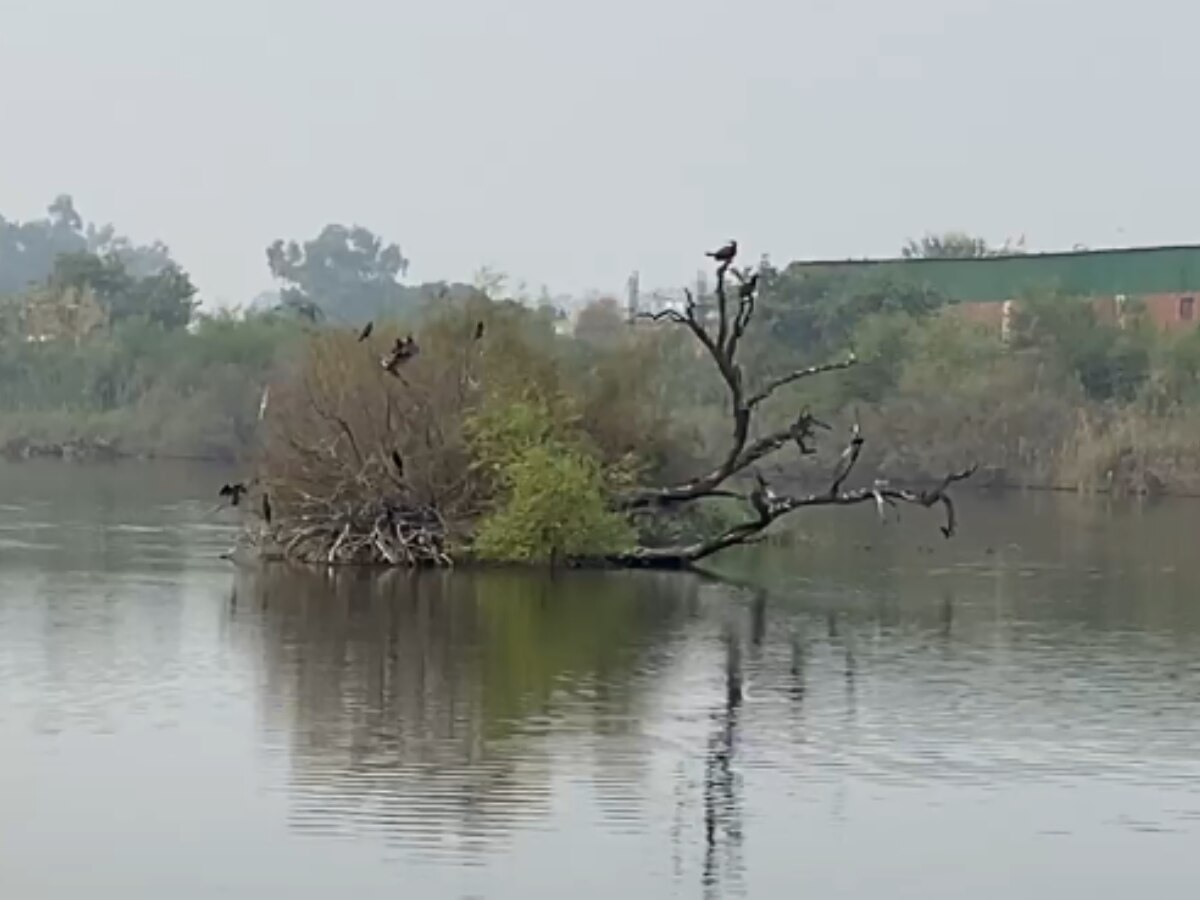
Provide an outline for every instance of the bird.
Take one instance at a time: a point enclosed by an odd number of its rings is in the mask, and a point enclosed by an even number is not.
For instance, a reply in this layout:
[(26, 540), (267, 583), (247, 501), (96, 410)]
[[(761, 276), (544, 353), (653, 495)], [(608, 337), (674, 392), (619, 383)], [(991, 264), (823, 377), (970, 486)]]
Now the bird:
[(244, 483), (237, 483), (227, 484), (223, 485), (219, 492), (219, 497), (230, 497), (231, 505), (235, 507), (239, 505), (242, 495), (246, 493), (248, 489)]
[(886, 512), (886, 505), (892, 503), (885, 495), (883, 491), (887, 489), (889, 485), (887, 480), (878, 478), (874, 481), (872, 492), (876, 503), (878, 515), (881, 523), (886, 523), (887, 519)]
[(404, 477), (404, 465), (402, 457), (397, 450), (393, 449), (391, 452), (391, 459), (397, 471), (398, 475), (402, 478)]
[(751, 275), (747, 279), (743, 281), (739, 288), (739, 299), (749, 299), (753, 297), (757, 288), (760, 275), (756, 272)]
[(706, 256), (712, 258), (720, 263), (727, 264), (731, 262), (737, 256), (738, 245), (736, 240), (731, 239), (727, 244), (714, 251), (706, 252)]
[(263, 518), (268, 525), (270, 525), (272, 520), (272, 509), (269, 496), (265, 491), (262, 497), (262, 512)]
[(776, 498), (759, 471), (755, 469), (754, 474), (756, 485), (750, 494), (750, 501), (762, 520), (770, 518), (771, 508), (771, 502)]
[(476, 325), (474, 333), (474, 340), (478, 341), (483, 338), (485, 330), (484, 322), (481, 320)]
[(370, 336), (373, 330), (373, 321), (368, 321), (361, 331), (358, 337), (358, 342), (363, 342)]
[(419, 351), (419, 347), (411, 334), (402, 339), (397, 338), (391, 351), (381, 359), (381, 365), (385, 370), (394, 375), (398, 375), (397, 369), (401, 363), (406, 361), (417, 355)]
[(835, 467), (833, 482), (833, 492), (836, 493), (848, 476), (853, 467), (861, 447), (864, 442), (859, 425), (856, 423), (853, 429), (851, 442), (842, 452)]

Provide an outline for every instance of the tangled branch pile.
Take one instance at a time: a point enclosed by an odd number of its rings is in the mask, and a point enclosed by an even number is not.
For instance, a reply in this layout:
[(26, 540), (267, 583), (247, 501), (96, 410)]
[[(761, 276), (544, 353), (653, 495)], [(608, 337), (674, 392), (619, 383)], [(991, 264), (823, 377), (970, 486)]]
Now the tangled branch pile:
[[(261, 552), (311, 564), (439, 565), (481, 559), (683, 567), (726, 548), (753, 540), (775, 520), (801, 507), (874, 503), (882, 510), (898, 503), (945, 507), (944, 535), (955, 529), (955, 509), (947, 489), (973, 471), (953, 472), (928, 491), (912, 491), (877, 481), (869, 487), (846, 488), (864, 444), (857, 424), (824, 490), (802, 495), (776, 494), (757, 466), (787, 446), (810, 456), (816, 432), (829, 428), (804, 408), (785, 426), (753, 439), (755, 418), (764, 403), (786, 385), (854, 366), (854, 358), (791, 370), (752, 388), (738, 360), (742, 341), (754, 319), (761, 275), (735, 267), (736, 244), (717, 250), (715, 294), (644, 318), (680, 327), (712, 364), (726, 392), (732, 437), (719, 462), (701, 475), (676, 481), (669, 476), (683, 458), (653, 373), (675, 328), (624, 329), (621, 349), (610, 352), (555, 334), (551, 318), (512, 303), (476, 298), (447, 304), (423, 324), (417, 341), (382, 328), (359, 335), (331, 330), (314, 336), (306, 357), (272, 387), (257, 481), (265, 502), (248, 535)], [(682, 542), (657, 543), (649, 538), (655, 522), (714, 499), (739, 503), (748, 514)]]

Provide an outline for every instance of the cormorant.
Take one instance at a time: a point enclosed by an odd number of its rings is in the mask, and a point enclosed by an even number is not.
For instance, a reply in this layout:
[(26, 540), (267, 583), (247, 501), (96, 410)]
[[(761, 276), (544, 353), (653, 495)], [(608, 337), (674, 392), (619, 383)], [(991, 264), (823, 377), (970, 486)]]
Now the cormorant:
[(242, 495), (247, 493), (248, 489), (245, 484), (240, 483), (226, 484), (219, 490), (219, 497), (230, 497), (231, 505), (235, 507), (239, 505)]
[(771, 502), (775, 497), (759, 471), (755, 470), (756, 487), (750, 492), (750, 502), (763, 520), (769, 519), (771, 512)]
[(411, 334), (402, 339), (397, 338), (391, 351), (381, 359), (381, 364), (384, 369), (394, 375), (398, 375), (397, 370), (400, 364), (410, 359), (418, 354), (419, 348)]
[(358, 337), (358, 342), (363, 342), (371, 335), (373, 328), (373, 321), (368, 321), (361, 331)]
[(736, 240), (731, 239), (727, 244), (716, 250), (706, 253), (706, 256), (712, 258), (720, 263), (727, 264), (731, 262), (737, 255), (738, 245)]

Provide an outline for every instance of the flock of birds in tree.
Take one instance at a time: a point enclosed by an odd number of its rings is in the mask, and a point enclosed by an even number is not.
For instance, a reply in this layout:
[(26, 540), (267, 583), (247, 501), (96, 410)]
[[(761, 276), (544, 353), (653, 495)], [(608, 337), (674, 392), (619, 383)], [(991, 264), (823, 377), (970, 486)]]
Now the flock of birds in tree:
[[(392, 348), (380, 361), (382, 368), (390, 374), (399, 377), (399, 367), (416, 356), (420, 349), (411, 333), (402, 338), (396, 338)], [(249, 493), (250, 487), (246, 482), (225, 483), (218, 492), (219, 497), (228, 501), (231, 507), (240, 507), (244, 496)], [(272, 520), (272, 509), (269, 493), (263, 492), (261, 500), (260, 509), (263, 520), (269, 525)], [(404, 479), (404, 462), (398, 451), (392, 450), (390, 455), (399, 478)], [(360, 332), (357, 339), (359, 343), (367, 341), (373, 332), (374, 322), (369, 320)], [(482, 320), (477, 322), (473, 334), (473, 339), (479, 342), (485, 335), (485, 325)], [(265, 409), (267, 395), (264, 390), (260, 419)]]

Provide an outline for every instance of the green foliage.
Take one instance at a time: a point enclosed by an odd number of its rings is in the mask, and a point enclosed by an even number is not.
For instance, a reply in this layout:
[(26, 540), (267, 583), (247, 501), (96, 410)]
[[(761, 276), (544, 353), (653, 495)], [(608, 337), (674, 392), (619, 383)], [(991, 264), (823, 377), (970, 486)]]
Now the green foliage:
[(856, 400), (879, 402), (898, 385), (906, 362), (912, 354), (915, 337), (918, 331), (918, 322), (909, 313), (878, 313), (863, 319), (854, 330), (853, 340), (859, 363), (838, 380), (838, 396), (845, 402)]
[(773, 353), (788, 352), (793, 361), (800, 357), (812, 361), (843, 353), (852, 346), (854, 333), (864, 319), (881, 314), (901, 314), (913, 317), (924, 317), (945, 305), (946, 299), (929, 286), (885, 275), (853, 273), (842, 270), (793, 264), (779, 272), (767, 272), (758, 311), (758, 327), (774, 347)]
[(347, 323), (358, 323), (390, 314), (395, 315), (415, 306), (417, 298), (410, 295), (398, 280), (407, 271), (408, 261), (395, 243), (387, 243), (364, 227), (329, 224), (315, 238), (302, 242), (277, 240), (267, 248), (267, 259), (272, 274), (286, 285), (280, 293), (285, 307), (310, 310), (314, 304), (326, 315)]
[(170, 261), (154, 273), (141, 277), (132, 275), (120, 257), (114, 254), (102, 257), (88, 252), (63, 254), (56, 259), (49, 281), (52, 288), (59, 290), (70, 288), (91, 290), (106, 309), (113, 324), (134, 320), (143, 320), (167, 330), (182, 329), (189, 324), (196, 306), (194, 299), (196, 291), (188, 275)]
[(1152, 360), (1152, 372), (1144, 391), (1144, 397), (1151, 411), (1162, 414), (1183, 406), (1200, 405), (1200, 329), (1192, 329), (1178, 334), (1167, 336), (1158, 342)]
[(166, 330), (145, 318), (132, 318), (77, 345), (70, 341), (27, 342), (18, 335), (0, 339), (0, 414), (33, 429), (74, 438), (82, 436), (74, 427), (65, 433), (58, 423), (66, 415), (81, 428), (93, 423), (97, 436), (117, 437), (124, 448), (131, 451), (228, 458), (246, 448), (253, 437), (261, 388), (273, 370), (303, 335), (294, 325), (276, 317), (254, 316), (243, 319), (226, 314), (199, 317), (193, 329)]
[(630, 547), (635, 535), (626, 519), (608, 507), (609, 473), (562, 418), (545, 402), (529, 399), (485, 412), (470, 420), (469, 431), (478, 465), (493, 474), (498, 483), (500, 503), (482, 520), (475, 538), (475, 550), (482, 559), (516, 562), (540, 562), (572, 557), (598, 557)]
[(1092, 302), (1087, 299), (1045, 294), (1028, 297), (1020, 303), (1015, 323), (1015, 346), (1037, 348), (1062, 365), (1078, 379), (1088, 397), (1100, 401), (1128, 401), (1135, 397), (1150, 375), (1150, 350), (1155, 336), (1132, 313), (1124, 326), (1100, 321)]
[(112, 225), (85, 224), (69, 195), (59, 195), (48, 208), (46, 218), (24, 222), (12, 221), (0, 216), (0, 296), (16, 294), (47, 280), (54, 271), (57, 260), (62, 256), (86, 254), (118, 260), (135, 279), (147, 278), (161, 271), (171, 263), (168, 248), (160, 242), (147, 245), (136, 245), (129, 238), (117, 234)]

